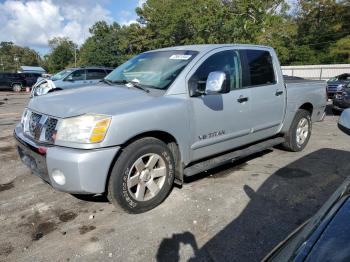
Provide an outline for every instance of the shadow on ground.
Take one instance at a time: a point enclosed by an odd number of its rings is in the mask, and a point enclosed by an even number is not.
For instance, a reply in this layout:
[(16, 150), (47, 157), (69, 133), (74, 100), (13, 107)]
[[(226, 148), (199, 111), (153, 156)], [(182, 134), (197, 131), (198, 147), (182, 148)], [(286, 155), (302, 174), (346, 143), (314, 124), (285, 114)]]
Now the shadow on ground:
[(296, 228), (316, 212), (344, 180), (350, 169), (350, 152), (331, 149), (320, 149), (280, 169), (268, 178), (256, 192), (246, 184), (243, 189), (250, 199), (250, 201), (241, 214), (206, 243), (203, 247), (199, 249), (194, 236), (190, 231), (182, 234), (174, 234), (172, 238), (163, 239), (159, 247), (156, 259), (160, 261), (178, 261), (180, 243), (188, 244), (192, 246), (195, 256), (189, 261), (259, 261), (275, 246)]

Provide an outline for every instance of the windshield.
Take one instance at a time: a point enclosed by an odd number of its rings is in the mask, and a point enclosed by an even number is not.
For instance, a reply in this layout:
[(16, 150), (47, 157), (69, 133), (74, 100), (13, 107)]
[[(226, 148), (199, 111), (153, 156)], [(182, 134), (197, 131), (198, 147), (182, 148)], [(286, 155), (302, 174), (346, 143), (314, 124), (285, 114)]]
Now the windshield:
[(66, 69), (64, 70), (59, 72), (52, 76), (50, 79), (53, 81), (59, 80), (63, 78), (73, 71), (72, 69)]
[(160, 51), (145, 53), (139, 55), (129, 60), (112, 71), (105, 79), (115, 83), (136, 82), (140, 85), (147, 87), (161, 89), (167, 89), (180, 73), (197, 54), (199, 52), (182, 50), (173, 50), (171, 51)]

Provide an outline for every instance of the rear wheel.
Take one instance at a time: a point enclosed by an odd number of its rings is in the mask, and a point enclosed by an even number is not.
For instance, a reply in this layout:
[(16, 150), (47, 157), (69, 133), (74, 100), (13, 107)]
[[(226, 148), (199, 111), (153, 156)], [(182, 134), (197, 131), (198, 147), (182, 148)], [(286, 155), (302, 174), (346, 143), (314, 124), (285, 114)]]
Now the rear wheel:
[(306, 110), (302, 109), (299, 109), (296, 113), (296, 114), (289, 130), (285, 137), (286, 141), (283, 145), (284, 148), (290, 151), (295, 152), (302, 151), (306, 146), (310, 138), (311, 134), (312, 126), (310, 113)]
[(162, 202), (168, 195), (173, 185), (175, 170), (175, 166), (173, 157), (169, 149), (166, 144), (159, 140), (154, 138), (144, 138), (130, 144), (124, 149), (113, 167), (109, 181), (108, 188), (108, 199), (115, 205), (121, 207), (129, 213), (142, 213), (154, 208)]
[(13, 84), (12, 87), (13, 91), (16, 92), (20, 92), (22, 89), (22, 85), (20, 84)]

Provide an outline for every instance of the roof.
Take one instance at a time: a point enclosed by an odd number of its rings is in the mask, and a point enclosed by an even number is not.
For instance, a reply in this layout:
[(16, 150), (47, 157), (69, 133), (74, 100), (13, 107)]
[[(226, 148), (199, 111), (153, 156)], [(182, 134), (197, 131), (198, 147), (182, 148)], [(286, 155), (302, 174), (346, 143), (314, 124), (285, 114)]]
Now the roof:
[(40, 72), (44, 73), (46, 72), (42, 67), (36, 66), (20, 66), (20, 70), (18, 71), (25, 72), (29, 72), (27, 71), (34, 72)]
[(161, 51), (174, 50), (189, 50), (201, 52), (206, 52), (217, 48), (228, 47), (237, 47), (258, 48), (256, 47), (262, 48), (266, 48), (271, 49), (271, 47), (267, 46), (260, 45), (244, 44), (201, 44), (197, 45), (192, 45), (176, 46), (163, 48), (150, 51), (158, 51), (163, 50)]

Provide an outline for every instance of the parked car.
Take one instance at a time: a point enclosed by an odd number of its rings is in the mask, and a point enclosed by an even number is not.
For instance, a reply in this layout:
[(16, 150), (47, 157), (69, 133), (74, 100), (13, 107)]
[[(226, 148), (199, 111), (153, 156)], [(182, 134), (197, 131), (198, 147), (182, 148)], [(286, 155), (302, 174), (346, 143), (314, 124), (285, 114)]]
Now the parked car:
[(36, 83), (33, 87), (31, 95), (36, 96), (47, 94), (48, 92), (52, 92), (61, 90), (74, 88), (96, 84), (98, 82), (111, 72), (114, 69), (103, 67), (89, 67), (83, 68), (69, 68), (62, 71), (54, 75), (49, 78), (42, 79)]
[(339, 113), (345, 109), (350, 107), (350, 83), (344, 88), (343, 88), (339, 91), (338, 91), (334, 97), (332, 104), (332, 110), (334, 114), (338, 114)]
[(41, 75), (43, 74), (36, 72), (20, 72), (22, 73), (18, 73), (24, 78), (24, 86), (28, 87), (32, 87), (37, 81), (38, 78), (43, 76)]
[(329, 98), (334, 98), (335, 94), (340, 91), (346, 86), (350, 83), (350, 75), (349, 73), (345, 73), (332, 78), (327, 81), (327, 93)]
[(131, 59), (117, 68), (105, 78), (102, 83), (85, 88), (50, 94), (30, 100), (21, 121), (16, 127), (14, 133), (18, 143), (18, 151), (21, 159), (36, 174), (58, 190), (76, 194), (95, 194), (106, 193), (112, 203), (132, 213), (144, 212), (157, 206), (167, 197), (174, 183), (182, 185), (184, 176), (190, 176), (279, 144), (294, 152), (303, 150), (309, 141), (313, 122), (323, 120), (326, 104), (326, 87), (324, 82), (312, 81), (293, 83), (284, 82), (278, 59), (274, 50), (270, 47), (249, 45), (194, 45), (168, 48), (143, 53)]
[[(350, 226), (349, 222), (350, 218), (350, 178), (349, 176), (331, 197), (311, 219), (304, 223), (267, 255), (263, 261), (277, 262), (288, 261), (298, 262), (303, 261), (350, 261)], [(338, 125), (341, 130), (350, 136), (350, 109), (346, 109), (340, 117)]]
[(19, 92), (25, 85), (25, 80), (20, 74), (16, 73), (0, 73), (0, 90), (12, 90), (16, 92)]

